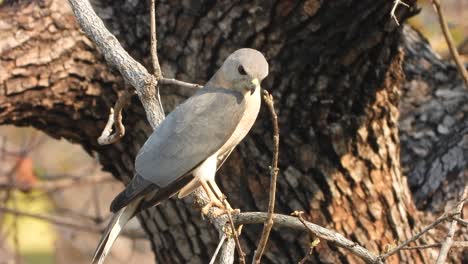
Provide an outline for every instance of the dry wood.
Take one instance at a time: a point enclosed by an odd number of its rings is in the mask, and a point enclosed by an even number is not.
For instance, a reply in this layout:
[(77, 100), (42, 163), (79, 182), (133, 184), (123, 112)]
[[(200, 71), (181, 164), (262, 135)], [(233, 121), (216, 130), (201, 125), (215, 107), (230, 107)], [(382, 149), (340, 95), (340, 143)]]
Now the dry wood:
[(441, 6), (439, 0), (432, 0), (434, 8), (438, 16), (439, 22), (450, 52), (453, 59), (454, 60), (458, 70), (463, 79), (465, 83), (465, 88), (467, 88), (468, 90), (468, 73), (464, 65), (461, 60), (456, 46), (452, 37), (446, 20)]
[(271, 94), (264, 90), (263, 97), (264, 101), (266, 104), (270, 113), (273, 130), (273, 142), (274, 146), (272, 162), (269, 170), (270, 178), (269, 200), (268, 207), (268, 217), (264, 224), (264, 227), (254, 256), (253, 263), (260, 264), (260, 262), (268, 240), (270, 232), (273, 226), (273, 218), (275, 202), (276, 194), (276, 188), (277, 176), (279, 171), (278, 167), (279, 145), (279, 134), (278, 119), (275, 111), (274, 104), (274, 100)]

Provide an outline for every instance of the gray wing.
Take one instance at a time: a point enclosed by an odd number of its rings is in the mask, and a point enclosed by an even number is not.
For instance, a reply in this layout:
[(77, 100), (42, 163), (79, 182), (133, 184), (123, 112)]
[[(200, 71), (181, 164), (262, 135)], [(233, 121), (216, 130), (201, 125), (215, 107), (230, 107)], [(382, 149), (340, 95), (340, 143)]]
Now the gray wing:
[(144, 178), (160, 187), (164, 187), (195, 168), (199, 164), (218, 150), (228, 139), (232, 134), (240, 121), (245, 109), (245, 102), (241, 93), (221, 88), (210, 88), (206, 87), (201, 89), (194, 95), (170, 113), (144, 144), (136, 158), (135, 166), (136, 172)]

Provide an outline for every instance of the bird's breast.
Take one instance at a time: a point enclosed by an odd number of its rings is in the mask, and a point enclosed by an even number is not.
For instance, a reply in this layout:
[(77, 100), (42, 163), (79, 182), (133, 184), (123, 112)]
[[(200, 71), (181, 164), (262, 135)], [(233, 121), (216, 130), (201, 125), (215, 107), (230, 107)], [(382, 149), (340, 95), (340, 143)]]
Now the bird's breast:
[(261, 89), (257, 88), (253, 94), (247, 93), (244, 98), (245, 102), (245, 109), (240, 121), (233, 133), (224, 145), (220, 149), (216, 154), (218, 155), (222, 155), (227, 152), (230, 152), (248, 133), (254, 124), (259, 112), (261, 103)]

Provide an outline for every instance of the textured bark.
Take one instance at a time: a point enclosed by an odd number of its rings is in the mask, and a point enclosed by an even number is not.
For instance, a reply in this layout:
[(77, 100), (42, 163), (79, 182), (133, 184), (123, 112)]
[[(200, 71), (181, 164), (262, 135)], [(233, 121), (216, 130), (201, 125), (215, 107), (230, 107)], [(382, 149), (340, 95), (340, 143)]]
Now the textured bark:
[[(220, 1), (158, 1), (158, 32), (160, 61), (165, 76), (203, 84), (231, 51), (242, 46), (254, 47), (265, 53), (271, 65), (270, 74), (263, 86), (273, 92), (279, 114), (281, 141), (280, 170), (276, 211), (287, 215), (294, 210), (304, 210), (311, 221), (336, 230), (375, 252), (383, 251), (386, 246), (408, 238), (419, 221), (400, 168), (400, 144), (398, 131), (400, 84), (403, 79), (402, 64), (403, 53), (399, 48), (401, 33), (389, 16), (393, 1), (326, 1), (311, 0), (303, 2), (284, 1), (249, 3)], [(104, 167), (120, 179), (127, 179), (132, 173), (134, 156), (150, 131), (141, 106), (136, 99), (123, 115), (128, 134), (117, 144), (101, 147), (96, 142), (118, 92), (123, 86), (122, 79), (106, 67), (90, 42), (80, 33), (64, 0), (48, 0), (23, 6), (5, 6), (0, 9), (0, 85), (0, 124), (32, 125), (56, 137), (63, 137), (80, 144), (91, 154), (96, 153)], [(202, 220), (198, 210), (191, 208), (189, 201), (171, 201), (141, 214), (141, 222), (149, 235), (159, 263), (206, 263), (217, 244), (217, 234), (211, 226)], [(251, 134), (232, 155), (221, 171), (218, 180), (233, 205), (244, 211), (267, 210), (268, 166), (271, 155), (271, 130), (267, 114), (262, 112)], [(93, 3), (98, 13), (131, 54), (149, 65), (148, 8), (146, 1), (103, 1)], [(264, 260), (265, 263), (295, 263), (306, 253), (309, 237), (288, 230), (273, 230)], [(324, 242), (318, 246), (311, 261), (318, 263), (360, 262), (357, 257)], [(248, 254), (252, 254), (262, 226), (246, 226), (242, 234), (242, 241)], [(165, 109), (170, 110), (187, 95), (183, 91), (169, 88), (162, 91)], [(403, 251), (388, 262), (423, 262), (425, 257), (421, 252)], [(402, 22), (414, 9), (402, 9), (398, 12)]]
[(419, 33), (406, 26), (403, 45), (406, 55), (405, 70), (407, 81), (403, 87), (402, 92), (401, 114), (400, 125), (402, 163), (405, 172), (408, 176), (408, 180), (416, 205), (420, 208), (433, 213), (440, 213), (449, 208), (453, 207), (468, 180), (468, 107), (466, 103), (468, 99), (468, 93), (455, 65), (446, 61), (441, 61), (437, 54), (432, 51), (427, 41)]

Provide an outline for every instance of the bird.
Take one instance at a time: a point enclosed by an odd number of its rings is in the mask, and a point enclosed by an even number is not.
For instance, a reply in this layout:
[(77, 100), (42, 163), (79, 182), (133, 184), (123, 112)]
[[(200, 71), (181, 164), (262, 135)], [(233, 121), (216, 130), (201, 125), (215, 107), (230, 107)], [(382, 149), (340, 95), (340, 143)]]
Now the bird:
[(269, 66), (263, 54), (257, 50), (249, 48), (241, 48), (230, 54), (208, 82), (193, 95), (173, 110), (160, 124), (149, 137), (136, 156), (134, 177), (121, 193), (117, 195), (111, 203), (110, 209), (114, 213), (96, 248), (92, 263), (102, 264), (123, 227), (130, 219), (143, 210), (156, 205), (172, 197), (183, 198), (201, 186), (206, 192), (210, 202), (202, 208), (202, 213), (207, 214), (212, 205), (227, 210), (221, 201), (225, 197), (215, 181), (216, 171), (221, 167), (233, 150), (250, 131), (258, 115), (261, 104), (261, 82), (268, 76)]

